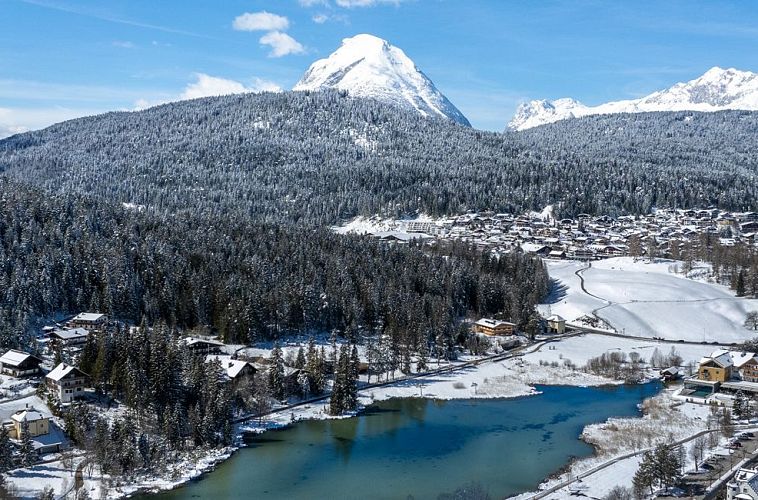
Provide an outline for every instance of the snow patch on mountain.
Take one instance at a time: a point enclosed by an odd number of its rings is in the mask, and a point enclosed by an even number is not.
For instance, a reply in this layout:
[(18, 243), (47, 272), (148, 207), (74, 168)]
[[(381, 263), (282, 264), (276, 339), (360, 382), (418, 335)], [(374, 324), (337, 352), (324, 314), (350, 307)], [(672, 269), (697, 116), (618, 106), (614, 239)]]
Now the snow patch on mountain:
[(360, 34), (350, 38), (344, 39), (340, 48), (326, 58), (318, 60), (311, 65), (299, 82), (292, 89), (296, 91), (319, 90), (330, 88), (343, 90), (356, 97), (371, 98), (394, 105), (415, 110), (424, 116), (441, 116), (463, 125), (470, 126), (469, 120), (434, 86), (432, 81), (425, 75), (403, 51), (380, 38), (367, 34)]
[(596, 106), (587, 106), (573, 99), (565, 98), (552, 101), (544, 100), (534, 100), (519, 106), (515, 115), (508, 125), (509, 130), (523, 130), (537, 126), (566, 119), (598, 114), (631, 113), (663, 111), (691, 111), (710, 112), (730, 109), (747, 110), (758, 110), (758, 74), (746, 71), (740, 71), (733, 68), (725, 69), (714, 67), (698, 78), (687, 82), (681, 83), (638, 99), (609, 102)]

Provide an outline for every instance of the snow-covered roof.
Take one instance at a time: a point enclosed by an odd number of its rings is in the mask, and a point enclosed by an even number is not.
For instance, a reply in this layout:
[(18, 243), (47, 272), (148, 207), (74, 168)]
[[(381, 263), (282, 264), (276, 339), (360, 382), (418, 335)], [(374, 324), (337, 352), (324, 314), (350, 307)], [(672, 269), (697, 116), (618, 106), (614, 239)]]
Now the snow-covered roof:
[(24, 352), (11, 349), (4, 354), (0, 358), (0, 363), (5, 366), (19, 366), (25, 361), (29, 358), (38, 359), (30, 354)]
[(724, 368), (731, 367), (733, 364), (729, 351), (721, 349), (715, 351), (709, 356), (705, 357), (701, 359), (700, 364), (712, 361)]
[(522, 243), (520, 246), (523, 251), (527, 253), (535, 253), (541, 250), (548, 248), (546, 245), (530, 243)]
[(91, 322), (95, 322), (99, 321), (105, 317), (103, 314), (97, 313), (91, 313), (83, 312), (74, 317), (71, 321)]
[(217, 360), (220, 362), (222, 367), (225, 371), (227, 376), (232, 379), (237, 378), (247, 365), (249, 365), (254, 369), (255, 369), (252, 364), (247, 361), (231, 359), (231, 356), (226, 355), (208, 355), (206, 358), (206, 362)]
[(558, 322), (565, 321), (565, 318), (557, 314), (554, 314), (547, 318), (548, 321)]
[(746, 363), (750, 360), (754, 358), (756, 354), (752, 352), (742, 351), (730, 351), (729, 354), (731, 358), (732, 362), (735, 367), (740, 368)]
[(63, 340), (68, 340), (81, 338), (89, 336), (89, 331), (84, 328), (80, 328), (64, 329), (56, 329), (49, 335), (53, 335)]
[(33, 407), (29, 407), (18, 411), (11, 416), (11, 419), (17, 422), (31, 422), (35, 421), (49, 418)]
[(212, 345), (222, 347), (224, 343), (216, 340), (199, 338), (195, 337), (186, 337), (181, 340), (190, 347), (201, 344), (205, 344)]
[(482, 318), (475, 322), (475, 325), (481, 326), (489, 328), (496, 328), (503, 325), (513, 325), (515, 324), (505, 321), (499, 320), (486, 318)]
[(756, 357), (756, 353), (745, 351), (730, 351), (723, 349), (715, 350), (710, 356), (703, 357), (700, 362), (701, 364), (709, 361), (713, 361), (723, 367), (728, 367), (733, 366), (739, 369), (752, 359)]
[(51, 372), (47, 374), (46, 378), (56, 381), (60, 381), (74, 371), (78, 372), (79, 374), (84, 375), (79, 369), (71, 365), (65, 363), (61, 363), (54, 368)]

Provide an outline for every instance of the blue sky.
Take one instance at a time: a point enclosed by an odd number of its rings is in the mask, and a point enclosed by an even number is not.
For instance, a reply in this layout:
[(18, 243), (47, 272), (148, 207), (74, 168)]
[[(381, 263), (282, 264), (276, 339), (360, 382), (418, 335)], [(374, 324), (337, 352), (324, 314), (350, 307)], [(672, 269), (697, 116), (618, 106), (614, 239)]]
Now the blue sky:
[(502, 130), (520, 101), (538, 98), (574, 97), (587, 104), (637, 97), (698, 76), (714, 65), (758, 72), (758, 1), (633, 1), (379, 0), (226, 0), (222, 1), (166, 0), (0, 0), (0, 134), (44, 126), (62, 119), (116, 109), (133, 109), (171, 100), (223, 91), (290, 88), (315, 59), (325, 57), (339, 46), (341, 39), (360, 33), (372, 33), (403, 49), (478, 129)]

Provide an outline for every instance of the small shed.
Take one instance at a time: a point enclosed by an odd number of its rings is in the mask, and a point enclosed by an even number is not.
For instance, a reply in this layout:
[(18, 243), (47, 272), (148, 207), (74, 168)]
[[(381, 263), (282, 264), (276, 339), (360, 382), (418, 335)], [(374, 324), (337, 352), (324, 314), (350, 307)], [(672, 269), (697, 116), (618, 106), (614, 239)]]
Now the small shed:
[(672, 381), (678, 379), (680, 376), (678, 367), (671, 367), (660, 370), (660, 374), (661, 380), (666, 381)]
[(547, 318), (547, 325), (548, 333), (559, 334), (565, 333), (566, 327), (566, 321), (561, 315), (554, 314)]

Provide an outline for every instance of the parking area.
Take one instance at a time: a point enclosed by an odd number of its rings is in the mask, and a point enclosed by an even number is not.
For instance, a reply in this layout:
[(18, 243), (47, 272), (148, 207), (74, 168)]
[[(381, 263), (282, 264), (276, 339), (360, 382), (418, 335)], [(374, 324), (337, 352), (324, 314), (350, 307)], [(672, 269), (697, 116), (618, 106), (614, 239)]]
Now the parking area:
[(680, 487), (684, 496), (691, 498), (702, 499), (710, 486), (717, 482), (719, 478), (734, 467), (741, 461), (753, 455), (758, 449), (758, 442), (755, 432), (737, 432), (726, 447), (717, 447), (700, 467), (698, 473), (690, 473), (684, 476), (681, 482)]

